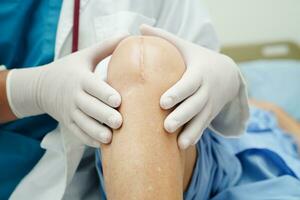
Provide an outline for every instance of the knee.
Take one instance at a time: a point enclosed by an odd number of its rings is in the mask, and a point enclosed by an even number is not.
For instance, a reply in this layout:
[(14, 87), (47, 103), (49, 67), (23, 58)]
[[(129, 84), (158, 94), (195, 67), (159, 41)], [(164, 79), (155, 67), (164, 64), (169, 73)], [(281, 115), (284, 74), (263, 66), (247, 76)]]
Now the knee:
[(144, 87), (155, 89), (160, 94), (161, 94), (178, 81), (181, 77), (185, 70), (184, 62), (180, 53), (174, 45), (167, 41), (158, 37), (144, 36), (131, 36), (131, 37), (124, 39), (119, 45), (114, 52), (111, 59), (108, 70), (108, 83), (111, 85), (121, 93), (127, 93), (129, 91), (141, 89)]
[[(128, 177), (130, 177), (130, 182), (136, 183), (130, 186), (135, 189), (130, 191), (143, 191), (141, 196), (146, 197), (164, 191), (165, 195), (170, 196), (170, 199), (181, 199), (174, 196), (181, 198), (183, 187), (187, 185), (185, 180), (186, 168), (186, 152), (182, 152), (178, 149), (177, 142), (177, 135), (179, 131), (173, 134), (167, 134), (163, 128), (163, 121), (171, 110), (162, 110), (159, 105), (159, 101), (162, 94), (179, 80), (185, 71), (185, 67), (183, 59), (176, 47), (167, 41), (156, 37), (132, 36), (122, 41), (116, 49), (113, 54), (109, 64), (107, 77), (108, 83), (118, 91), (119, 91), (122, 97), (122, 103), (119, 110), (123, 117), (123, 124), (121, 128), (113, 131), (113, 136), (112, 143), (106, 146), (104, 145), (100, 148), (103, 153), (104, 173), (106, 173), (106, 182), (108, 191), (113, 191), (114, 185), (117, 189), (128, 183)], [(192, 166), (196, 156), (194, 156), (190, 165)], [(148, 186), (151, 186), (151, 191), (148, 190)], [(111, 178), (112, 175), (118, 179)], [(189, 178), (191, 173), (187, 173)]]
[[(119, 91), (122, 97), (122, 103), (119, 110), (123, 117), (123, 123), (120, 129), (114, 130), (112, 142), (109, 146), (102, 146), (104, 165), (104, 171), (108, 176), (106, 180), (108, 190), (113, 191), (110, 186), (115, 184), (119, 186), (127, 184), (130, 176), (130, 182), (136, 183), (130, 186), (135, 189), (128, 191), (142, 191), (142, 194), (135, 194), (134, 196), (144, 197), (139, 199), (150, 199), (155, 193), (160, 194), (163, 190), (165, 195), (170, 196), (170, 199), (181, 199), (176, 197), (181, 197), (184, 172), (185, 168), (184, 164), (185, 160), (184, 152), (180, 152), (177, 145), (177, 136), (178, 132), (174, 134), (167, 134), (163, 128), (163, 122), (165, 118), (170, 111), (161, 109), (159, 105), (160, 96), (180, 79), (185, 70), (184, 62), (178, 50), (170, 43), (165, 40), (155, 37), (134, 36), (126, 39), (121, 42), (114, 52), (108, 67), (108, 73), (107, 77), (108, 83), (118, 91)], [(108, 175), (117, 174), (119, 182)]]

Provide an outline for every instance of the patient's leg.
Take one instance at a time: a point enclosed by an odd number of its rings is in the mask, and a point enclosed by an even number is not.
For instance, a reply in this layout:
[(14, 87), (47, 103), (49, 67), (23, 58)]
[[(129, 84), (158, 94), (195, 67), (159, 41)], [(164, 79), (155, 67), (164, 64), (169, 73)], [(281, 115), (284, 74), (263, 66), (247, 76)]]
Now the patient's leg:
[(194, 146), (183, 152), (179, 150), (177, 144), (177, 133), (171, 134), (165, 132), (163, 126), (163, 122), (169, 111), (160, 110), (159, 102), (160, 96), (177, 81), (180, 79), (185, 70), (185, 66), (180, 54), (175, 47), (166, 41), (155, 37), (131, 37), (122, 41), (114, 53), (110, 62), (108, 72), (108, 82), (121, 93), (122, 99), (122, 104), (119, 110), (123, 116), (123, 125), (119, 130), (115, 130), (113, 134), (113, 139), (111, 145), (102, 145), (102, 159), (104, 171), (105, 187), (108, 199), (118, 200), (119, 199), (182, 199), (183, 191), (187, 185), (191, 176), (196, 158), (196, 152)]

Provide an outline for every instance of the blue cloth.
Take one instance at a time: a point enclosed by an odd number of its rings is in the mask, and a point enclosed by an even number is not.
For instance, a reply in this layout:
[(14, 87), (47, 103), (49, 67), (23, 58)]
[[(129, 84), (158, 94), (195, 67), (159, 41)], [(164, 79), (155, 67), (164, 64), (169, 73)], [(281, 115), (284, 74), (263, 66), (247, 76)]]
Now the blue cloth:
[[(226, 199), (235, 200), (254, 200), (277, 199), (300, 199), (300, 158), (294, 140), (277, 126), (276, 118), (270, 113), (255, 108), (251, 108), (251, 116), (246, 133), (241, 138), (233, 139), (226, 139), (216, 134), (209, 130), (206, 130), (201, 139), (196, 145), (198, 154), (196, 163), (191, 181), (187, 190), (184, 194), (184, 199), (189, 200), (204, 200), (208, 199), (215, 200), (222, 200)], [(106, 199), (101, 161), (101, 151), (96, 151), (96, 165), (100, 180), (100, 189), (102, 197)]]
[(300, 122), (300, 108), (299, 104), (300, 100), (300, 81), (299, 77), (300, 71), (300, 61), (292, 60), (259, 60), (255, 61), (239, 63), (239, 65), (248, 85), (249, 96), (253, 98), (258, 100), (262, 100), (275, 103), (275, 104), (280, 106), (292, 116)]
[[(56, 31), (62, 0), (28, 0), (24, 1), (18, 0), (1, 0), (0, 5), (0, 64), (4, 64), (8, 69), (29, 67), (41, 65), (51, 62), (54, 57), (54, 51)], [(58, 124), (55, 120), (46, 115), (42, 115), (18, 120), (4, 124), (0, 124), (0, 199), (7, 199), (18, 183), (34, 166), (44, 153), (40, 146), (40, 142), (44, 135), (55, 128)]]

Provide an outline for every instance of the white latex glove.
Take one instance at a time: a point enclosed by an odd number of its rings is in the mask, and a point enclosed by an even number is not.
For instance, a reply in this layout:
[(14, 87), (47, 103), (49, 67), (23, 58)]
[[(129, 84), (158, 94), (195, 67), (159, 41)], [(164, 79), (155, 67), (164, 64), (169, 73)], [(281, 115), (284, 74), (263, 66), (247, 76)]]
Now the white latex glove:
[(120, 127), (122, 120), (121, 114), (111, 107), (118, 107), (121, 102), (121, 97), (119, 93), (100, 78), (93, 73), (95, 66), (106, 57), (110, 55), (118, 44), (120, 40), (128, 35), (123, 34), (112, 38), (94, 46), (72, 54), (44, 66), (24, 69), (17, 69), (10, 71), (7, 80), (7, 90), (10, 106), (15, 115), (20, 118), (23, 117), (47, 113), (65, 126), (71, 132), (75, 134), (84, 144), (95, 147), (100, 147), (100, 142), (105, 143), (110, 142), (112, 135), (110, 130), (106, 125), (114, 129)]
[(225, 105), (234, 99), (238, 93), (240, 85), (240, 81), (238, 68), (234, 61), (228, 57), (208, 49), (186, 41), (166, 31), (146, 25), (142, 25), (140, 30), (143, 35), (149, 35), (161, 37), (173, 43), (181, 52), (186, 65), (186, 71), (180, 80), (172, 87), (163, 94), (160, 100), (160, 104), (163, 109), (169, 109), (178, 104), (175, 110), (168, 115), (164, 123), (164, 128), (170, 133), (174, 132), (179, 128), (186, 124), (178, 139), (179, 148), (185, 149), (189, 146), (196, 143), (200, 139), (205, 128), (207, 128), (212, 121)]

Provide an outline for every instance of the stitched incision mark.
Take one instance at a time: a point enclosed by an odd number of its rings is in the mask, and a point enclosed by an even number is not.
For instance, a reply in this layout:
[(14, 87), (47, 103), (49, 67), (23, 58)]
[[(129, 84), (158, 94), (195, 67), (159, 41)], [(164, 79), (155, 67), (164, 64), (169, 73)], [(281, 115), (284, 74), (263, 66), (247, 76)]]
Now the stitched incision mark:
[(144, 39), (143, 37), (139, 37), (139, 41), (140, 45), (139, 44), (140, 49), (139, 53), (140, 57), (139, 62), (140, 60), (139, 64), (140, 72), (140, 77), (142, 81), (145, 81), (145, 72), (144, 57)]

